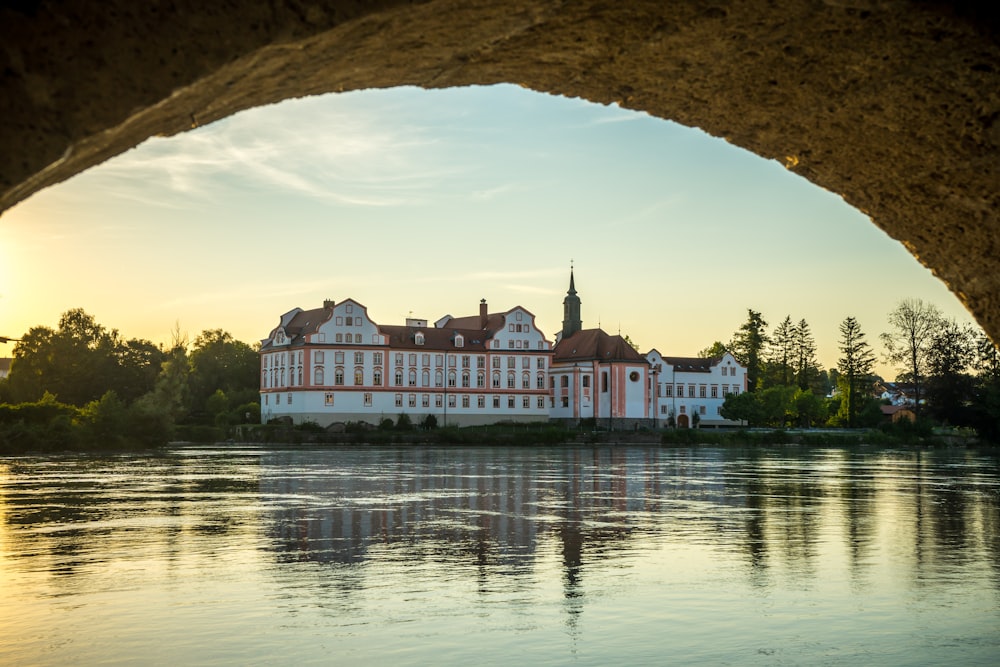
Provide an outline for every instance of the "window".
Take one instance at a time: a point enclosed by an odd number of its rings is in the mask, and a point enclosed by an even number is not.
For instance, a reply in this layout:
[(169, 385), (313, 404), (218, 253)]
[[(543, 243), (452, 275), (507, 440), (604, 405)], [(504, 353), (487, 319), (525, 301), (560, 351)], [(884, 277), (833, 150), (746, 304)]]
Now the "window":
[(739, 391), (739, 387), (736, 385), (732, 385), (732, 394), (734, 395), (738, 395), (740, 390)]
[(681, 405), (679, 409), (679, 413), (682, 414), (686, 414), (686, 407), (685, 405)]
[(492, 356), (492, 367), (495, 369), (499, 369), (501, 366), (501, 361), (500, 357), (496, 356)]
[(695, 397), (695, 385), (689, 383), (688, 388), (688, 396), (691, 397)]
[(537, 357), (536, 362), (537, 368), (540, 369), (544, 369), (546, 366), (546, 361), (544, 357)]
[(706, 386), (704, 385), (700, 385), (699, 388), (699, 397), (701, 398), (705, 398), (706, 396)]
[(703, 406), (699, 406), (699, 414), (701, 415), (705, 415), (706, 413), (706, 406), (702, 405)]
[(335, 379), (334, 384), (340, 386), (344, 384), (344, 370), (341, 368), (337, 368), (335, 371)]
[(684, 396), (684, 386), (682, 385), (677, 385), (677, 397), (679, 397), (683, 398)]
[(721, 369), (721, 374), (722, 376), (726, 376), (728, 373), (728, 367), (723, 366)]
[(448, 407), (452, 408), (456, 407), (456, 397), (454, 394), (450, 394), (449, 396), (448, 394)]
[[(346, 304), (346, 305), (345, 309), (347, 313), (352, 313), (353, 311), (353, 305), (351, 304)], [(348, 318), (348, 323), (350, 323), (350, 318)]]
[(479, 355), (481, 356), (477, 356), (477, 361), (476, 365), (477, 369), (480, 369), (485, 368), (485, 356)]
[(383, 362), (383, 357), (382, 352), (373, 352), (373, 363), (376, 365), (381, 365)]
[(481, 371), (477, 373), (477, 388), (485, 388), (485, 373)]
[(430, 373), (428, 369), (424, 369), (421, 374), (421, 386), (428, 387), (430, 383)]
[(416, 395), (414, 394), (409, 394), (408, 397), (408, 406), (412, 408), (416, 408)]
[(382, 386), (382, 372), (380, 369), (376, 369), (373, 373), (373, 384), (377, 386)]
[(417, 386), (417, 374), (415, 369), (410, 369), (408, 376), (408, 386), (413, 387)]
[(716, 385), (712, 385), (711, 388), (711, 398), (718, 398), (718, 388)]
[(516, 368), (516, 357), (510, 355), (507, 359), (507, 367), (508, 369), (512, 369)]
[(568, 397), (564, 396), (561, 400), (563, 409), (564, 408), (568, 408), (569, 406), (569, 401)]
[(408, 361), (410, 366), (416, 366), (417, 362), (417, 355), (414, 353), (412, 353), (408, 355)]
[(287, 402), (290, 406), (292, 404), (293, 400), (293, 394), (289, 392), (287, 395)]
[(349, 316), (345, 318), (345, 325), (348, 326), (353, 326), (353, 317)]
[(538, 373), (536, 380), (536, 389), (545, 389), (545, 377), (543, 373)]
[(602, 392), (608, 392), (608, 373), (603, 371), (601, 375), (602, 383)]
[(522, 321), (522, 318), (523, 314), (521, 311), (517, 311), (516, 314), (516, 319), (518, 322)]
[(449, 356), (447, 365), (451, 368), (455, 368), (457, 364), (457, 357), (453, 356)]
[[(354, 335), (354, 339), (355, 343), (360, 344), (362, 341), (362, 337), (360, 333)], [(359, 319), (358, 324), (360, 327), (360, 321)]]
[(661, 405), (660, 408), (660, 413), (662, 414), (666, 414), (667, 412), (667, 406), (665, 405)]
[(344, 363), (344, 353), (340, 351), (336, 352), (335, 353), (335, 362), (336, 364), (340, 364)]
[(538, 397), (537, 400), (537, 408), (540, 409), (544, 409), (545, 406), (544, 401), (544, 397)]
[(463, 372), (462, 377), (462, 382), (461, 386), (464, 388), (470, 387), (470, 374), (467, 372)]
[(463, 355), (462, 358), (462, 369), (466, 369), (470, 368), (471, 363), (471, 359), (469, 355)]
[(403, 363), (403, 354), (401, 353), (396, 353), (395, 356), (395, 364), (398, 365), (402, 365)]
[(569, 378), (567, 375), (563, 375), (560, 379), (560, 386), (564, 388), (568, 387), (569, 385)]
[(582, 377), (582, 387), (587, 388), (591, 387), (590, 386), (590, 377), (589, 375), (585, 375), (583, 376)]
[(469, 408), (470, 406), (470, 397), (467, 395), (463, 395), (462, 398), (462, 407), (465, 408)]
[(522, 368), (526, 369), (531, 367), (531, 357), (527, 356), (523, 356), (525, 357), (522, 357)]
[(372, 393), (368, 392), (364, 393), (364, 406), (367, 407), (371, 407), (372, 405)]
[(443, 366), (444, 360), (444, 356), (440, 354), (436, 354), (438, 355), (435, 355), (435, 364), (438, 368), (439, 367)]
[(364, 353), (359, 351), (354, 353), (354, 363), (358, 365), (364, 364)]
[(435, 407), (440, 408), (443, 406), (443, 397), (440, 395), (436, 395), (435, 398)]
[(510, 339), (512, 340), (508, 340), (508, 347), (509, 349), (513, 349), (514, 347), (514, 340)]
[(499, 372), (494, 372), (492, 380), (492, 386), (495, 388), (499, 388), (501, 383), (501, 377)]
[(429, 398), (430, 398), (428, 394), (422, 394), (421, 397), (421, 403), (422, 407), (426, 408), (429, 407), (430, 401), (429, 403)]
[(492, 402), (493, 404), (493, 408), (497, 408), (497, 410), (500, 406), (500, 397), (494, 394)]
[(337, 326), (342, 326), (344, 321), (342, 316), (338, 316), (335, 318), (335, 322)]
[(281, 395), (279, 394), (275, 394), (276, 400), (276, 405), (280, 405), (281, 401)]
[(414, 337), (414, 341), (416, 345), (424, 345), (425, 341), (425, 335), (421, 332), (417, 332)]
[(324, 369), (321, 365), (314, 368), (314, 385), (324, 385)]
[(530, 373), (522, 373), (522, 389), (530, 389)]
[(528, 396), (524, 396), (522, 402), (522, 406), (525, 410), (530, 408), (530, 399)]
[(443, 387), (443, 372), (440, 370), (435, 370), (435, 387)]
[(317, 363), (324, 363), (324, 352), (322, 351), (315, 351), (314, 354), (314, 362)]
[(363, 370), (359, 368), (355, 369), (354, 376), (354, 385), (359, 386), (364, 384)]
[(485, 408), (485, 396), (481, 395), (480, 394), (477, 398), (477, 407), (480, 408)]
[(464, 345), (464, 337), (460, 334), (455, 336), (455, 338), (454, 342), (455, 346), (460, 348), (465, 346)]
[(513, 333), (514, 331), (515, 333), (515, 326), (512, 322), (510, 325), (509, 323), (509, 332)]
[(456, 387), (456, 375), (455, 371), (448, 371), (448, 387)]
[(509, 372), (507, 376), (507, 388), (511, 389), (515, 388), (515, 376), (513, 372)]
[(515, 399), (513, 396), (509, 396), (508, 399), (508, 409), (513, 409), (515, 406)]
[(324, 404), (327, 406), (334, 406), (334, 393), (329, 392), (324, 394)]
[(394, 375), (394, 386), (401, 386), (403, 382), (403, 374), (401, 370), (397, 370)]

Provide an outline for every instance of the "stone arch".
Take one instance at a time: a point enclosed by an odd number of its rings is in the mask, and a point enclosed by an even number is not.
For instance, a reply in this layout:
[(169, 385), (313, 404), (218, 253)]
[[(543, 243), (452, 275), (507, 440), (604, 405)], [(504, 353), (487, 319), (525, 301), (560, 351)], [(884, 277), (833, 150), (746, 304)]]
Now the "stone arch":
[[(613, 103), (702, 129), (767, 158), (776, 159), (819, 186), (843, 196), (936, 273), (966, 305), (995, 340), (1000, 339), (1000, 159), (1000, 49), (997, 17), (974, 0), (787, 0), (779, 4), (748, 0), (632, 0), (628, 2), (533, 0), (379, 0), (363, 3), (292, 0), (108, 2), (21, 0), (0, 7), (0, 150), (0, 212), (41, 189), (124, 151), (154, 134), (175, 134), (243, 110), (293, 97), (363, 88), (414, 85), (429, 88), (510, 82), (543, 92)], [(869, 267), (877, 290), (878, 267)]]

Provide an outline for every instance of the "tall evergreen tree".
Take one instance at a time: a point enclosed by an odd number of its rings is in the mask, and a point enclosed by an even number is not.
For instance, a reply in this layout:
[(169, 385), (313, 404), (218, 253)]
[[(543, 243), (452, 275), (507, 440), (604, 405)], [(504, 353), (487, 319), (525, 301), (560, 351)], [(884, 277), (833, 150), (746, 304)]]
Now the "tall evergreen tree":
[(788, 386), (792, 383), (794, 371), (793, 366), (796, 355), (795, 327), (790, 316), (787, 317), (774, 329), (770, 337), (767, 362), (770, 370), (771, 384), (782, 386)]
[(763, 362), (763, 354), (769, 340), (766, 332), (767, 322), (763, 320), (761, 313), (748, 309), (748, 316), (747, 320), (734, 335), (733, 339), (729, 346), (729, 350), (740, 363), (747, 368), (748, 391), (755, 391), (759, 385), (761, 379)]
[(925, 303), (920, 299), (903, 299), (887, 317), (892, 330), (881, 335), (881, 339), (887, 351), (887, 359), (903, 368), (914, 388), (915, 409), (919, 415), (921, 407), (921, 392), (929, 350), (934, 335), (942, 323), (942, 315), (936, 306)]
[[(814, 380), (818, 379), (819, 373), (819, 368), (816, 358), (816, 344), (808, 324), (805, 319), (801, 319), (799, 323), (794, 327), (794, 360), (796, 385), (803, 391), (814, 387)], [(821, 389), (819, 386), (814, 389)]]
[(973, 378), (967, 371), (974, 361), (976, 346), (973, 330), (969, 326), (964, 327), (953, 321), (943, 320), (934, 334), (928, 349), (926, 395), (931, 414), (937, 419), (955, 425), (965, 425), (969, 420), (969, 412), (966, 407), (973, 401)]
[(847, 426), (854, 427), (857, 423), (857, 418), (861, 405), (860, 399), (865, 395), (865, 390), (870, 383), (871, 374), (874, 367), (875, 357), (855, 317), (848, 316), (840, 326), (841, 338), (838, 346), (842, 355), (838, 360), (838, 369), (841, 375), (841, 388), (844, 393), (842, 405), (846, 405)]

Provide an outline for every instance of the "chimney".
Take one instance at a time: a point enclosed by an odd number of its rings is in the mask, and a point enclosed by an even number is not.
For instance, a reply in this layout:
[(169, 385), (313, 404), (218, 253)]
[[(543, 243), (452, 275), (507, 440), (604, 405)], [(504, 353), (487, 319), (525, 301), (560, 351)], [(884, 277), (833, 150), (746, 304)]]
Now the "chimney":
[(482, 299), (480, 305), (480, 328), (485, 330), (487, 328), (488, 318), (488, 309), (486, 299)]
[(335, 304), (334, 300), (330, 299), (325, 299), (323, 303), (323, 308), (327, 310), (331, 310), (334, 308)]

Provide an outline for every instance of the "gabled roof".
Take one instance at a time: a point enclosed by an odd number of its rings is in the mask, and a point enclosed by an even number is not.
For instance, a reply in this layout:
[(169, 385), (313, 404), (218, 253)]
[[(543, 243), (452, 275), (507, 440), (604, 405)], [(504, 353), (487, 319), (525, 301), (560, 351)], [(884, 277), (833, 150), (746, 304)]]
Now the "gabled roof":
[(648, 363), (647, 359), (626, 342), (622, 336), (608, 334), (601, 329), (586, 329), (577, 332), (568, 337), (561, 339), (554, 348), (553, 363), (575, 360), (623, 361)]
[(664, 362), (673, 366), (675, 371), (708, 373), (721, 361), (721, 357), (706, 358), (692, 357), (670, 357), (662, 356)]
[[(478, 353), (486, 350), (486, 342), (488, 338), (482, 330), (468, 329), (460, 329), (449, 326), (441, 329), (428, 327), (413, 327), (402, 325), (379, 325), (379, 331), (387, 337), (387, 343), (390, 348), (401, 349), (432, 351), (447, 351), (466, 350), (472, 353)], [(461, 335), (464, 339), (464, 346), (456, 347), (454, 341), (457, 335)], [(418, 332), (424, 334), (424, 345), (418, 345), (415, 339)]]
[(474, 330), (480, 332), (487, 331), (491, 333), (498, 331), (504, 328), (505, 318), (506, 313), (491, 313), (487, 315), (487, 322), (485, 327), (480, 327), (480, 316), (478, 315), (461, 317), (448, 320), (445, 326), (446, 329), (457, 329)]

